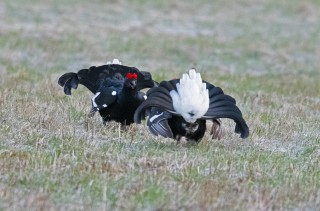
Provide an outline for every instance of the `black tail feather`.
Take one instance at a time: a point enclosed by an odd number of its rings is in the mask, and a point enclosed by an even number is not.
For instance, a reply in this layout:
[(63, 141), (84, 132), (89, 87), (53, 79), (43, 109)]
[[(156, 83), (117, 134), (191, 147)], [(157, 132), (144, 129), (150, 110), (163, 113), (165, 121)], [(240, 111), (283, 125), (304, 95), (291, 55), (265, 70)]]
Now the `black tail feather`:
[(236, 100), (232, 97), (228, 95), (224, 94), (223, 90), (219, 87), (216, 87), (211, 84), (207, 82), (206, 82), (209, 93), (210, 101), (208, 110), (204, 116), (205, 120), (206, 119), (228, 118), (234, 120), (236, 124), (235, 129), (235, 133), (240, 134), (241, 139), (242, 138), (247, 138), (249, 135), (249, 129), (244, 119), (240, 110), (237, 106), (236, 104)]
[(150, 98), (159, 98), (164, 101), (171, 102), (172, 102), (172, 99), (168, 91), (161, 87), (156, 87), (152, 89), (150, 89), (147, 93), (147, 97)]
[(218, 95), (210, 97), (210, 104), (221, 102), (229, 102), (235, 105), (236, 104), (236, 100), (232, 97), (228, 95), (223, 94), (219, 94), (221, 95)]
[(148, 90), (147, 95), (147, 100), (142, 103), (137, 109), (135, 112), (134, 117), (134, 121), (137, 123), (141, 123), (141, 120), (145, 119), (146, 114), (151, 108), (152, 107), (156, 107), (170, 112), (174, 112), (173, 104), (172, 103), (172, 99), (168, 90), (162, 86), (172, 86), (172, 84), (167, 81), (164, 81), (160, 83), (159, 87), (152, 87), (154, 88)]
[(156, 82), (152, 80), (152, 77), (150, 73), (145, 71), (139, 71), (137, 68), (114, 64), (104, 65), (97, 67), (93, 66), (88, 69), (84, 69), (80, 70), (76, 73), (71, 72), (63, 75), (59, 78), (58, 82), (60, 86), (64, 86), (65, 93), (70, 96), (71, 92), (71, 88), (76, 89), (79, 83), (88, 88), (91, 92), (95, 94), (99, 89), (101, 84), (107, 78), (111, 78), (116, 77), (120, 74), (124, 79), (127, 73), (136, 73), (138, 76), (137, 87), (136, 87), (138, 91), (145, 88), (151, 88), (158, 85)]
[[(150, 88), (155, 87), (159, 85), (159, 83), (153, 80), (152, 79), (151, 73), (149, 72), (144, 71), (140, 71), (141, 76), (139, 77), (138, 78), (137, 89), (140, 90), (146, 88)], [(136, 70), (139, 72), (139, 71), (137, 68)]]
[(70, 79), (65, 83), (64, 88), (64, 93), (67, 95), (71, 95), (71, 79)]
[(179, 83), (179, 79), (173, 79), (175, 80), (166, 81), (162, 81), (159, 86), (165, 89), (166, 90), (171, 90), (169, 91), (173, 90), (176, 90), (176, 84)]
[(174, 110), (171, 102), (158, 100), (160, 99), (158, 98), (148, 98), (148, 100), (144, 101), (136, 110), (134, 116), (134, 121), (137, 123), (141, 123), (141, 119), (142, 121), (145, 117), (146, 112), (152, 107), (157, 107), (157, 108), (165, 110), (169, 112), (174, 112)]
[(59, 78), (58, 83), (60, 86), (64, 87), (64, 91), (66, 95), (71, 95), (71, 88), (76, 89), (77, 89), (79, 82), (79, 80), (77, 74), (75, 73), (70, 72), (63, 75)]
[(58, 84), (63, 87), (65, 84), (70, 78), (77, 77), (77, 74), (72, 72), (68, 73), (67, 73), (61, 76), (58, 81)]
[(226, 118), (234, 120), (234, 121), (236, 124), (235, 129), (235, 133), (241, 134), (241, 138), (247, 138), (249, 135), (249, 129), (245, 121), (242, 116), (241, 112), (240, 111), (237, 107), (223, 107), (214, 109), (208, 111), (206, 115), (210, 116), (210, 118), (215, 118), (213, 119), (220, 118)]
[(209, 98), (211, 98), (218, 95), (222, 95), (224, 94), (223, 90), (219, 87), (216, 87), (208, 83), (206, 83), (207, 88), (209, 91)]

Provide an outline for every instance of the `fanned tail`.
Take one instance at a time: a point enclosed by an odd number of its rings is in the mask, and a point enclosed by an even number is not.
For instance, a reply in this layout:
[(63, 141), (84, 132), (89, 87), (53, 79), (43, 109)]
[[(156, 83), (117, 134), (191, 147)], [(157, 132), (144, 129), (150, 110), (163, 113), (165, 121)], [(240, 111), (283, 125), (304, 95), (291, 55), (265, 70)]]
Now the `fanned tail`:
[(108, 65), (103, 65), (97, 67), (93, 66), (88, 69), (83, 69), (75, 73), (71, 72), (63, 75), (59, 78), (58, 82), (60, 86), (64, 87), (64, 91), (66, 95), (71, 95), (71, 89), (77, 89), (78, 84), (82, 84), (87, 88), (94, 94), (97, 92), (100, 87), (100, 85), (106, 78), (110, 78), (117, 77), (117, 75), (121, 75), (124, 79), (127, 73), (135, 73), (138, 75), (137, 88), (138, 91), (145, 88), (151, 88), (158, 85), (156, 82), (152, 80), (152, 77), (150, 73), (145, 71), (140, 71), (136, 68), (117, 64), (110, 64)]
[(95, 67), (91, 67), (90, 69), (83, 69), (81, 70), (77, 73), (70, 72), (63, 75), (59, 78), (58, 83), (60, 86), (64, 87), (64, 91), (66, 95), (71, 95), (71, 89), (77, 89), (79, 83), (80, 84), (81, 84), (88, 88), (92, 93), (96, 93), (99, 87), (99, 80), (101, 80), (105, 77), (107, 76), (107, 75), (100, 71), (95, 71)]
[(241, 134), (240, 135), (240, 137), (244, 139), (248, 137), (249, 135), (249, 129), (244, 119), (240, 110), (236, 105), (236, 103), (235, 99), (228, 95), (225, 95), (222, 90), (218, 87), (210, 87), (209, 91), (209, 95), (211, 96), (209, 108), (207, 112), (204, 116), (207, 119), (211, 118), (215, 119), (222, 118), (228, 118), (234, 120), (236, 124), (235, 129), (235, 133)]
[(64, 87), (64, 91), (66, 95), (71, 95), (71, 88), (76, 89), (77, 89), (79, 83), (79, 79), (76, 73), (74, 73), (70, 72), (63, 75), (59, 78), (58, 83), (60, 86)]
[(137, 90), (140, 90), (146, 88), (150, 88), (155, 87), (159, 85), (159, 83), (153, 80), (150, 72), (142, 71), (140, 71), (141, 77), (140, 75), (140, 78), (138, 74)]

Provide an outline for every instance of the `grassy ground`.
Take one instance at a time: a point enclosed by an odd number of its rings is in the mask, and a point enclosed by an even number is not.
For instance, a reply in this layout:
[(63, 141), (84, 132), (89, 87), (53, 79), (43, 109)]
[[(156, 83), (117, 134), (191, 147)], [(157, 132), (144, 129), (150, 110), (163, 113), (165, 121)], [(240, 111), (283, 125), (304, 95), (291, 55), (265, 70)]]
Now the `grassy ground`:
[[(274, 0), (208, 1), (128, 1), (32, 0), (1, 0), (0, 8), (0, 210), (89, 210), (93, 209), (168, 210), (272, 210), (317, 210), (320, 206), (320, 122), (320, 82), (320, 47), (320, 1)], [(90, 106), (91, 93), (81, 86), (71, 97), (63, 95), (63, 89), (57, 85), (57, 78), (64, 73), (102, 64), (114, 58), (120, 58), (124, 64), (151, 72), (158, 81), (179, 76), (191, 67), (196, 67), (208, 81), (223, 88), (225, 92), (235, 97), (251, 130), (249, 139), (242, 140), (232, 133), (234, 124), (227, 120), (223, 121), (225, 136), (221, 141), (211, 140), (208, 134), (198, 146), (177, 145), (172, 141), (150, 135), (143, 124), (120, 132), (118, 126), (112, 123), (104, 128), (98, 116), (88, 120), (87, 116)]]

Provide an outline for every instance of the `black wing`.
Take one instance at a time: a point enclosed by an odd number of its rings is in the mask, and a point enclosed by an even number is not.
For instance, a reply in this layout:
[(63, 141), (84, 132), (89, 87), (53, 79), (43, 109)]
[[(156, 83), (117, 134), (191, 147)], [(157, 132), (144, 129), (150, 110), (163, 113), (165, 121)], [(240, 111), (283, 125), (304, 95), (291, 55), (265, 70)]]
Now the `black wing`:
[(146, 94), (144, 92), (138, 91), (137, 93), (137, 97), (140, 101), (141, 102), (145, 101), (147, 98)]
[(92, 108), (94, 111), (98, 111), (102, 109), (106, 108), (111, 105), (116, 101), (118, 93), (117, 94), (117, 90), (111, 87), (107, 87), (109, 88), (104, 88), (103, 91), (98, 91), (92, 99)]
[(173, 134), (171, 129), (168, 123), (168, 119), (172, 117), (172, 114), (161, 109), (154, 107), (150, 109), (149, 117), (147, 123), (147, 125), (151, 133), (157, 136), (160, 135), (166, 138), (173, 138)]
[(140, 90), (146, 88), (150, 88), (155, 86), (156, 82), (153, 81), (150, 73), (145, 71), (140, 71), (134, 67), (130, 67), (122, 65), (114, 64), (107, 65), (103, 65), (97, 67), (93, 66), (88, 69), (83, 69), (75, 73), (71, 72), (63, 75), (59, 78), (58, 83), (60, 86), (64, 87), (64, 91), (66, 95), (71, 95), (71, 89), (77, 89), (78, 84), (81, 84), (88, 88), (91, 92), (95, 94), (98, 90), (102, 82), (107, 78), (113, 78), (117, 74), (121, 74), (123, 78), (128, 73), (136, 73), (138, 77), (137, 82), (137, 89)]

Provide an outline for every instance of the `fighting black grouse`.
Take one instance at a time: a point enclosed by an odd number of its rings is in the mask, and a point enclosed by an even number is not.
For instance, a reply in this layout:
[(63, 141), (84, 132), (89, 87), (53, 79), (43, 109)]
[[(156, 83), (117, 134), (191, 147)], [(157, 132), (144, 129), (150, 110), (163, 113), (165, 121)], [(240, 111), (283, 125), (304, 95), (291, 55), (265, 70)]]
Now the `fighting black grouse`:
[(151, 73), (145, 71), (141, 71), (134, 67), (123, 66), (116, 58), (113, 62), (106, 65), (98, 66), (97, 67), (93, 66), (88, 69), (83, 69), (75, 73), (71, 72), (63, 75), (59, 78), (58, 82), (60, 86), (64, 87), (64, 91), (66, 95), (71, 95), (71, 89), (77, 89), (79, 83), (88, 88), (94, 95), (92, 98), (92, 104), (91, 115), (98, 111), (102, 118), (104, 123), (111, 121), (119, 122), (123, 125), (128, 125), (134, 122), (133, 117), (136, 108), (145, 100), (146, 96), (143, 92), (140, 91), (141, 89), (154, 87), (157, 84), (152, 79)]
[(220, 118), (228, 118), (234, 120), (236, 124), (235, 129), (235, 133), (239, 133), (241, 138), (247, 138), (249, 134), (249, 129), (239, 109), (236, 105), (235, 99), (228, 95), (224, 94), (221, 88), (216, 87), (208, 82), (202, 80), (200, 73), (196, 73), (195, 69), (191, 69), (188, 74), (183, 74), (182, 78), (168, 81), (162, 81), (159, 86), (149, 89), (147, 93), (147, 100), (140, 105), (135, 112), (134, 119), (136, 123), (141, 123), (141, 120), (148, 116), (147, 124), (151, 132), (155, 135), (160, 135), (164, 137), (172, 138), (180, 141), (181, 137), (185, 137), (189, 141), (199, 142), (204, 136), (206, 129), (206, 120), (210, 120), (213, 122), (211, 130), (212, 138), (220, 138), (221, 134), (221, 123)]

